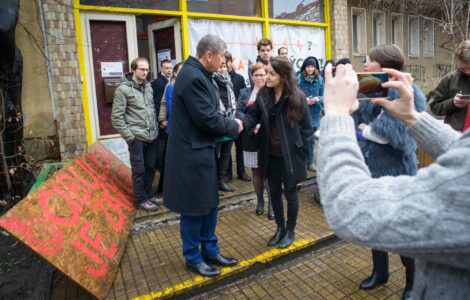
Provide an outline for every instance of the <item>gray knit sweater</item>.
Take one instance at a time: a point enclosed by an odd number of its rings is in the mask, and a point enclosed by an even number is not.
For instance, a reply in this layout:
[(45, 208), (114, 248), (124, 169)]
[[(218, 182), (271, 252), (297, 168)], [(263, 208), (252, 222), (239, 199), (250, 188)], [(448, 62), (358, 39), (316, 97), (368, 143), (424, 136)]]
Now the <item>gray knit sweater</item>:
[(470, 299), (470, 129), (463, 136), (423, 112), (421, 118), (407, 130), (427, 152), (437, 158), (436, 163), (419, 170), (416, 176), (383, 177), (372, 179), (356, 141), (353, 119), (348, 116), (325, 116), (321, 121), (317, 171), (321, 197), (327, 220), (334, 231), (343, 239), (377, 249), (396, 252), (403, 255), (416, 258), (416, 272), (413, 299)]

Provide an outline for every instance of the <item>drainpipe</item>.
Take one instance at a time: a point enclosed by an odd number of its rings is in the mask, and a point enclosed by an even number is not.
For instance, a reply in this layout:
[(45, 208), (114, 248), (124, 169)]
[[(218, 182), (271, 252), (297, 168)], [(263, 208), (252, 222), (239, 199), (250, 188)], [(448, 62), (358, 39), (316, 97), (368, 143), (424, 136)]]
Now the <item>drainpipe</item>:
[(41, 29), (43, 34), (44, 45), (44, 49), (46, 57), (47, 69), (48, 82), (49, 82), (50, 95), (52, 104), (52, 108), (53, 118), (56, 119), (56, 115), (57, 115), (56, 111), (55, 98), (53, 86), (52, 74), (51, 67), (49, 52), (48, 45), (48, 41), (46, 31), (46, 26), (44, 10), (43, 5), (43, 1), (41, 0), (37, 0), (37, 2), (39, 10), (41, 25)]

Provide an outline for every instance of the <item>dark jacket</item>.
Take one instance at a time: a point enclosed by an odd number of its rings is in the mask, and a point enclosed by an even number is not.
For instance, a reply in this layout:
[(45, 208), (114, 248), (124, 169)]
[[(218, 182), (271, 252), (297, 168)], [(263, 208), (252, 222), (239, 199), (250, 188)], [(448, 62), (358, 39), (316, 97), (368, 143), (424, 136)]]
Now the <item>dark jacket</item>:
[[(166, 86), (169, 81), (165, 76), (160, 73), (159, 73), (157, 78), (152, 82), (153, 95), (153, 99), (156, 112), (156, 118), (158, 119), (160, 108), (161, 101)], [(158, 126), (158, 138), (166, 139), (167, 135), (164, 128), (163, 129)]]
[(240, 94), (240, 91), (245, 88), (246, 88), (246, 85), (244, 77), (233, 70), (233, 69), (227, 73), (230, 75), (233, 86), (233, 90), (235, 95), (235, 98), (238, 99)]
[[(242, 147), (243, 151), (253, 152), (257, 152), (259, 148), (259, 140), (258, 135), (254, 134), (254, 128), (249, 129), (251, 130), (246, 130), (240, 135), (239, 140), (241, 137), (242, 143)], [(254, 102), (247, 106), (248, 103), (253, 90), (252, 88), (245, 88), (240, 91), (240, 95), (237, 101), (237, 110), (246, 115), (248, 111), (252, 108)]]
[(218, 205), (217, 166), (215, 144), (215, 138), (219, 136), (228, 136), (234, 138), (238, 137), (238, 125), (234, 120), (223, 117), (218, 112), (218, 104), (219, 100), (214, 86), (212, 82), (212, 73), (206, 71), (202, 64), (195, 58), (190, 56), (183, 66), (175, 82), (171, 110), (171, 134), (168, 138), (165, 161), (164, 202), (165, 206), (177, 213), (184, 215), (201, 216), (209, 214), (210, 210)]
[[(280, 136), (282, 155), (286, 172), (287, 170), (286, 182), (289, 187), (298, 183), (306, 179), (307, 175), (307, 166), (306, 161), (308, 153), (308, 148), (313, 137), (313, 132), (308, 109), (306, 101), (301, 101), (303, 108), (302, 118), (291, 128), (287, 122), (287, 105), (284, 105), (278, 117), (275, 117), (276, 127)], [(270, 116), (272, 108), (274, 105), (275, 98), (273, 89), (264, 87), (260, 90), (254, 103), (247, 114), (239, 113), (240, 118), (243, 120), (246, 130), (249, 130), (259, 123), (261, 124), (260, 128), (257, 135), (259, 138), (258, 165), (264, 177), (266, 177), (269, 161), (269, 152)], [(288, 98), (284, 91), (280, 98)]]
[[(402, 123), (390, 115), (386, 110), (382, 110), (379, 106), (373, 104), (369, 101), (360, 101), (360, 107), (353, 115), (357, 127), (361, 123), (368, 124), (376, 134), (388, 140), (389, 144), (381, 144), (367, 140), (360, 142), (361, 148), (370, 171), (373, 178), (384, 176), (415, 175), (417, 171), (416, 156), (416, 142), (406, 130), (406, 126)], [(418, 86), (413, 85), (415, 106), (418, 112), (424, 111), (426, 104), (425, 96)], [(399, 98), (398, 90), (393, 89), (389, 89), (389, 99), (392, 101)]]
[(456, 70), (446, 75), (439, 83), (436, 89), (432, 92), (429, 105), (432, 112), (438, 116), (445, 116), (445, 123), (448, 123), (454, 130), (461, 131), (467, 112), (468, 106), (461, 108), (456, 107), (453, 102), (453, 98), (457, 93), (462, 92), (462, 94), (470, 94), (470, 77), (458, 70)]

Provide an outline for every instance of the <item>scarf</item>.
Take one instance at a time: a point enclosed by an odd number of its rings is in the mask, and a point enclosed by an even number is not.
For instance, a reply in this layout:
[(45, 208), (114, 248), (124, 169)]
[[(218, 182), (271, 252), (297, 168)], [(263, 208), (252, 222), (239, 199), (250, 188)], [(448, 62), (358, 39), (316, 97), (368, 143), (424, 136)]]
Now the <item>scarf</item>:
[(310, 83), (314, 82), (315, 78), (315, 75), (313, 74), (307, 74), (304, 78), (304, 80)]

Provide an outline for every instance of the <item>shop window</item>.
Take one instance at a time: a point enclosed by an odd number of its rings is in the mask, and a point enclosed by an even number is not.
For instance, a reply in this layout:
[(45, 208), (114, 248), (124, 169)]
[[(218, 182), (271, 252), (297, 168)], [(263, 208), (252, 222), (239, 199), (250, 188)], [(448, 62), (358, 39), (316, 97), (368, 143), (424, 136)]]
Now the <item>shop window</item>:
[(385, 13), (383, 12), (378, 11), (374, 11), (372, 15), (372, 35), (373, 47), (375, 47), (386, 43), (385, 22)]
[(352, 43), (353, 55), (358, 56), (362, 56), (366, 55), (367, 48), (366, 39), (366, 10), (361, 8), (351, 8), (351, 13)]
[(434, 56), (434, 23), (433, 19), (425, 19), (424, 22), (424, 48), (423, 50), (425, 59), (426, 58), (433, 58)]
[(391, 42), (396, 45), (403, 49), (403, 15), (399, 14), (393, 14), (392, 12), (391, 17)]
[(408, 49), (409, 57), (414, 58), (420, 57), (419, 56), (420, 51), (420, 47), (419, 22), (419, 17), (417, 16), (409, 16), (408, 23), (409, 35), (408, 44)]
[(261, 16), (261, 0), (227, 0), (223, 1), (217, 0), (187, 0), (187, 10), (191, 12), (209, 13), (216, 14), (241, 15), (239, 16)]
[(324, 8), (322, 0), (288, 0), (290, 1), (282, 0), (269, 0), (269, 17), (277, 19), (282, 19), (315, 22), (324, 23)]
[(83, 5), (106, 6), (112, 7), (133, 8), (153, 9), (164, 10), (170, 10), (175, 11), (179, 10), (179, 2), (174, 0), (131, 0), (133, 1), (125, 0), (80, 0), (80, 4)]

